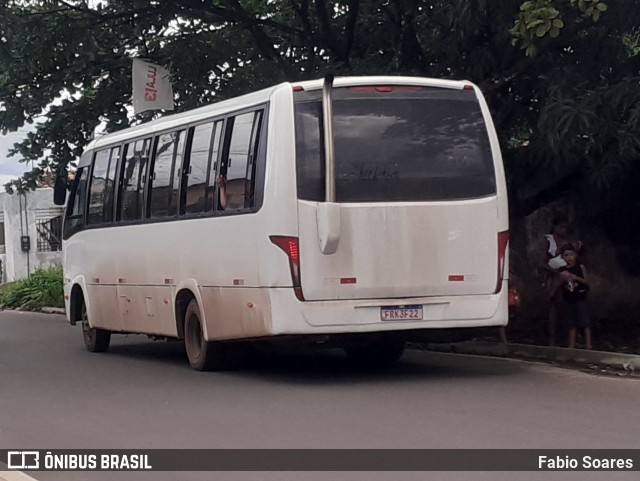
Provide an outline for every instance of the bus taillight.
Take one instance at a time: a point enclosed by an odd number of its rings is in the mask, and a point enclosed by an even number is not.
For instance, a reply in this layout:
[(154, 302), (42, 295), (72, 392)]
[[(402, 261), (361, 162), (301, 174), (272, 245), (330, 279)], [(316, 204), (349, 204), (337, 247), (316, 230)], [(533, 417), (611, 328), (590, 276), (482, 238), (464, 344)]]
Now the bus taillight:
[(357, 86), (349, 87), (350, 90), (355, 91), (369, 92), (390, 93), (388, 92), (409, 91), (413, 92), (415, 91), (419, 91), (423, 88), (419, 86), (401, 85), (386, 85), (384, 86)]
[(496, 294), (500, 292), (502, 285), (504, 277), (504, 273), (506, 257), (506, 252), (508, 244), (509, 238), (509, 231), (498, 232), (498, 276), (497, 283), (495, 291)]
[(282, 236), (270, 236), (271, 242), (283, 250), (288, 256), (294, 291), (296, 296), (299, 300), (304, 301), (304, 297), (302, 291), (300, 279), (300, 266), (299, 243), (299, 239), (296, 237)]

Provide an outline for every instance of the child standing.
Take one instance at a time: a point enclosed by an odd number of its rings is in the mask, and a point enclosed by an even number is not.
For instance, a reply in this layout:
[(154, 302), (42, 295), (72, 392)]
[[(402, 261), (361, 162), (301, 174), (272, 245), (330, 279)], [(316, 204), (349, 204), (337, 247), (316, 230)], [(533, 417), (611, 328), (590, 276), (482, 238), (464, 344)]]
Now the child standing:
[(575, 247), (571, 244), (564, 244), (560, 250), (562, 257), (567, 265), (561, 269), (560, 276), (563, 282), (564, 315), (569, 325), (569, 348), (575, 348), (577, 328), (584, 328), (585, 349), (592, 349), (591, 328), (586, 299), (589, 288), (589, 284), (588, 273), (586, 267), (578, 262), (578, 253)]
[(561, 247), (569, 243), (574, 246), (578, 254), (583, 254), (584, 245), (575, 237), (573, 227), (564, 215), (559, 215), (552, 220), (551, 233), (545, 236), (543, 242), (541, 262), (541, 268), (547, 274), (545, 283), (547, 290), (548, 298), (550, 302), (548, 331), (549, 329), (549, 346), (556, 346), (556, 330), (564, 303), (563, 297), (562, 280), (559, 275), (559, 263), (561, 263)]

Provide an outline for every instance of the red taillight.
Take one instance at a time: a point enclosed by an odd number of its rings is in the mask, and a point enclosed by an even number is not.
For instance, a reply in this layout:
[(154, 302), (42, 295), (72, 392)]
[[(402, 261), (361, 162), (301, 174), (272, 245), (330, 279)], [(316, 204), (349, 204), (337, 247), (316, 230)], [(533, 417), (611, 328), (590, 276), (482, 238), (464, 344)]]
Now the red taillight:
[(506, 257), (506, 252), (509, 240), (509, 231), (498, 232), (498, 274), (497, 283), (495, 291), (496, 294), (500, 292), (502, 285), (504, 277), (504, 273)]
[(474, 87), (471, 85), (467, 84), (465, 85), (464, 85), (463, 89), (466, 90), (474, 90)]
[(290, 257), (292, 262), (299, 265), (299, 248), (298, 239), (291, 239), (287, 242), (288, 254)]
[(287, 255), (289, 259), (290, 268), (295, 295), (299, 300), (304, 301), (304, 298), (302, 292), (300, 278), (300, 266), (299, 245), (299, 241), (297, 237), (281, 236), (270, 236), (271, 242), (283, 250)]
[(418, 91), (422, 88), (418, 86), (405, 86), (399, 85), (401, 86), (354, 86), (349, 88), (350, 90), (357, 91), (375, 92), (386, 93), (396, 91)]

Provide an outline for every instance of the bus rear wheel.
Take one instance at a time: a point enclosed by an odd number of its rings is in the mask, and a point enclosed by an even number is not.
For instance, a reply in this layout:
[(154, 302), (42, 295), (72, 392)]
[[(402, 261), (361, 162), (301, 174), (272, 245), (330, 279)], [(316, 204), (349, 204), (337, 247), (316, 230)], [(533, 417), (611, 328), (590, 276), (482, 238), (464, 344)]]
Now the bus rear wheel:
[(344, 350), (347, 356), (352, 363), (360, 367), (375, 367), (377, 368), (389, 366), (399, 360), (402, 356), (405, 350), (406, 341), (382, 337), (365, 343), (346, 346)]
[(185, 316), (185, 330), (184, 328), (185, 348), (189, 362), (192, 368), (199, 371), (220, 370), (224, 369), (226, 364), (226, 355), (227, 347), (222, 343), (205, 340), (202, 325), (199, 307), (196, 300), (192, 299), (188, 305)]
[(81, 322), (84, 344), (88, 351), (93, 352), (106, 352), (109, 348), (111, 335), (111, 331), (90, 327), (86, 307), (83, 300), (81, 310)]

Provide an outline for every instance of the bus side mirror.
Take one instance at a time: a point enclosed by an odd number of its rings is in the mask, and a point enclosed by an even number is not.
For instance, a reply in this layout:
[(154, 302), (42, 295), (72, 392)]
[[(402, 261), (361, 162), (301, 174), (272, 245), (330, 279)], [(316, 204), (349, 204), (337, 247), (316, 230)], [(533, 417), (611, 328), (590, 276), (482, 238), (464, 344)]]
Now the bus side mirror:
[(61, 175), (57, 175), (55, 180), (54, 189), (54, 204), (60, 206), (64, 205), (66, 201), (67, 185), (67, 180), (65, 176)]

